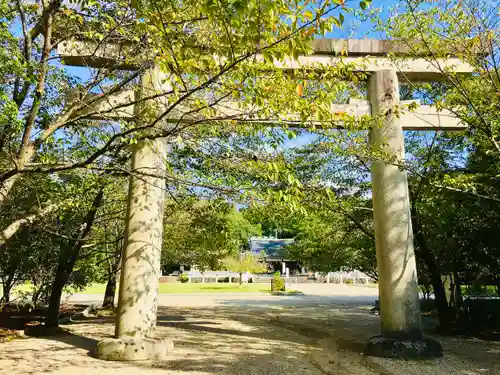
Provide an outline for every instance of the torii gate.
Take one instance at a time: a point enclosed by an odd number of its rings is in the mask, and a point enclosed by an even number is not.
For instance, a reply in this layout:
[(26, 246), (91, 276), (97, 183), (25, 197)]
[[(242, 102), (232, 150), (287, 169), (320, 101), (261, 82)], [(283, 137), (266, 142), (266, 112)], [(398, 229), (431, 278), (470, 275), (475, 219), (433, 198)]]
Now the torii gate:
[[(167, 150), (166, 142), (160, 138), (152, 141), (140, 141), (133, 147), (132, 172), (146, 171), (146, 175), (138, 177), (132, 173), (130, 177), (127, 222), (124, 251), (122, 263), (115, 337), (98, 342), (96, 353), (99, 358), (122, 360), (166, 359), (173, 346), (169, 339), (157, 340), (153, 335), (156, 324), (158, 285), (160, 273), (160, 253), (162, 244), (164, 185), (162, 175), (165, 171), (163, 158)], [(423, 338), (406, 171), (396, 165), (374, 160), (371, 166), (373, 203), (381, 314), (381, 335), (370, 339), (366, 346), (366, 354), (390, 357), (433, 357), (441, 355), (442, 349), (438, 342)], [(430, 62), (424, 58), (409, 59), (396, 64), (387, 55), (391, 52), (405, 52), (402, 44), (394, 41), (318, 39), (313, 42), (313, 55), (299, 56), (297, 60), (276, 61), (275, 66), (286, 69), (296, 69), (319, 64), (329, 65), (341, 62), (355, 63), (359, 70), (370, 73), (367, 85), (369, 102), (358, 101), (345, 105), (332, 105), (332, 112), (342, 111), (354, 115), (369, 114), (382, 120), (371, 128), (369, 139), (373, 146), (396, 156), (399, 161), (404, 160), (404, 147), (403, 130), (463, 130), (464, 126), (446, 110), (438, 111), (433, 107), (421, 106), (414, 112), (406, 112), (400, 118), (391, 110), (400, 104), (398, 74), (410, 80), (431, 81), (442, 79), (442, 71), (451, 69), (457, 73), (469, 74), (473, 72), (472, 67), (455, 57)], [(120, 92), (104, 103), (100, 102), (82, 115), (95, 119), (106, 117), (127, 118), (140, 114), (147, 101), (134, 106), (126, 104), (139, 99), (146, 91), (156, 92), (161, 86), (158, 68), (152, 68), (141, 76), (142, 93)], [(59, 44), (58, 51), (65, 64), (98, 68), (111, 62), (116, 68), (133, 69), (130, 65), (120, 66), (120, 48), (107, 44), (98, 45), (77, 41)], [(236, 103), (228, 103), (215, 109), (220, 113), (233, 119), (248, 120), (245, 110)], [(188, 122), (204, 120), (198, 115), (181, 116), (171, 113), (167, 121)], [(343, 49), (349, 56), (340, 58), (335, 55)], [(252, 116), (253, 121), (269, 121), (258, 117)], [(280, 119), (274, 119), (271, 123), (279, 123)]]

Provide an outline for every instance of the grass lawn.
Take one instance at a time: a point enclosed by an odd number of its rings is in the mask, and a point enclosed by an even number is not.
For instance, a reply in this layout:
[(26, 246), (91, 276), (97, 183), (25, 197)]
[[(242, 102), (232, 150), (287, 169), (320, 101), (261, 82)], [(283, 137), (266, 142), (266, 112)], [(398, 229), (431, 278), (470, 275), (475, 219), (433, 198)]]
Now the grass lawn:
[[(15, 297), (17, 296), (16, 292), (30, 292), (32, 289), (31, 285), (27, 284), (22, 284), (14, 287), (12, 291), (11, 289), (11, 296)], [(0, 285), (0, 297), (3, 293), (3, 288), (1, 284)]]
[[(255, 284), (251, 283), (242, 285), (241, 288), (238, 284), (220, 283), (164, 283), (160, 283), (160, 293), (164, 294), (175, 293), (240, 293), (263, 292), (270, 292), (270, 285), (266, 284)], [(79, 293), (86, 294), (100, 294), (105, 292), (105, 284), (94, 284)]]

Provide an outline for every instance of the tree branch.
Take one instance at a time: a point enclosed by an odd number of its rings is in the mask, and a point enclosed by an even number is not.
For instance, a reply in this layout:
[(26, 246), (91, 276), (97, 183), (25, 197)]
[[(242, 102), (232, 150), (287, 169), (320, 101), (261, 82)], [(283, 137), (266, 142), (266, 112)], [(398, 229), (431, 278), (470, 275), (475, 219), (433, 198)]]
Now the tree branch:
[(33, 41), (43, 32), (46, 25), (48, 19), (58, 12), (62, 4), (62, 0), (52, 0), (49, 4), (47, 8), (43, 12), (41, 18), (30, 32), (30, 36), (32, 41)]
[(13, 236), (21, 229), (26, 225), (31, 224), (36, 220), (56, 210), (60, 206), (55, 204), (50, 204), (35, 213), (27, 216), (21, 219), (19, 219), (13, 222), (8, 226), (0, 232), (0, 248)]

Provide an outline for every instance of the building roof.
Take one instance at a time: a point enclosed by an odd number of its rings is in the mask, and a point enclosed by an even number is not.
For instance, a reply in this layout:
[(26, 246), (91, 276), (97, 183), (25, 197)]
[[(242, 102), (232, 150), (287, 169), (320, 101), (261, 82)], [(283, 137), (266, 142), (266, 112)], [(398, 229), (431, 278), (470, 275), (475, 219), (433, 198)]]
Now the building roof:
[(293, 243), (295, 239), (282, 239), (259, 237), (252, 237), (249, 241), (250, 251), (259, 255), (262, 251), (265, 252), (267, 257), (276, 257), (280, 255), (279, 253), (282, 248)]

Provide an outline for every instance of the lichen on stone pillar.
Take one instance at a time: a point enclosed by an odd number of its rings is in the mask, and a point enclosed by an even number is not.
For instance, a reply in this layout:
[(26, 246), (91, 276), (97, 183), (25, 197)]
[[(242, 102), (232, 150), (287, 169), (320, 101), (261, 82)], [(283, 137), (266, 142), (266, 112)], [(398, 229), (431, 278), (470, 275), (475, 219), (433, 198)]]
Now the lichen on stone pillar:
[(372, 161), (371, 169), (376, 251), (379, 280), (381, 335), (370, 340), (366, 347), (366, 353), (371, 355), (395, 357), (431, 357), (441, 355), (441, 345), (429, 339), (423, 339), (417, 274), (412, 230), (407, 176), (404, 167), (404, 141), (402, 128), (397, 113), (399, 102), (399, 86), (396, 71), (392, 70), (374, 71), (369, 79), (368, 86), (369, 98), (374, 121), (370, 133), (370, 142), (374, 153), (379, 157)]
[[(165, 159), (167, 151), (166, 139), (156, 137), (152, 130), (147, 130), (153, 137), (140, 140), (133, 146), (128, 198), (124, 247), (123, 251), (115, 332), (115, 338), (102, 340), (97, 345), (95, 355), (100, 358), (111, 360), (125, 360), (166, 359), (173, 346), (172, 341), (167, 339), (156, 339), (154, 333), (157, 321), (158, 294), (163, 227), (163, 215), (165, 184)], [(158, 68), (152, 68), (144, 73), (141, 78), (141, 86), (137, 93), (136, 99), (146, 96), (151, 96), (159, 83)], [(146, 101), (135, 105), (134, 110), (139, 120), (148, 121), (152, 110), (154, 118), (157, 104)]]

